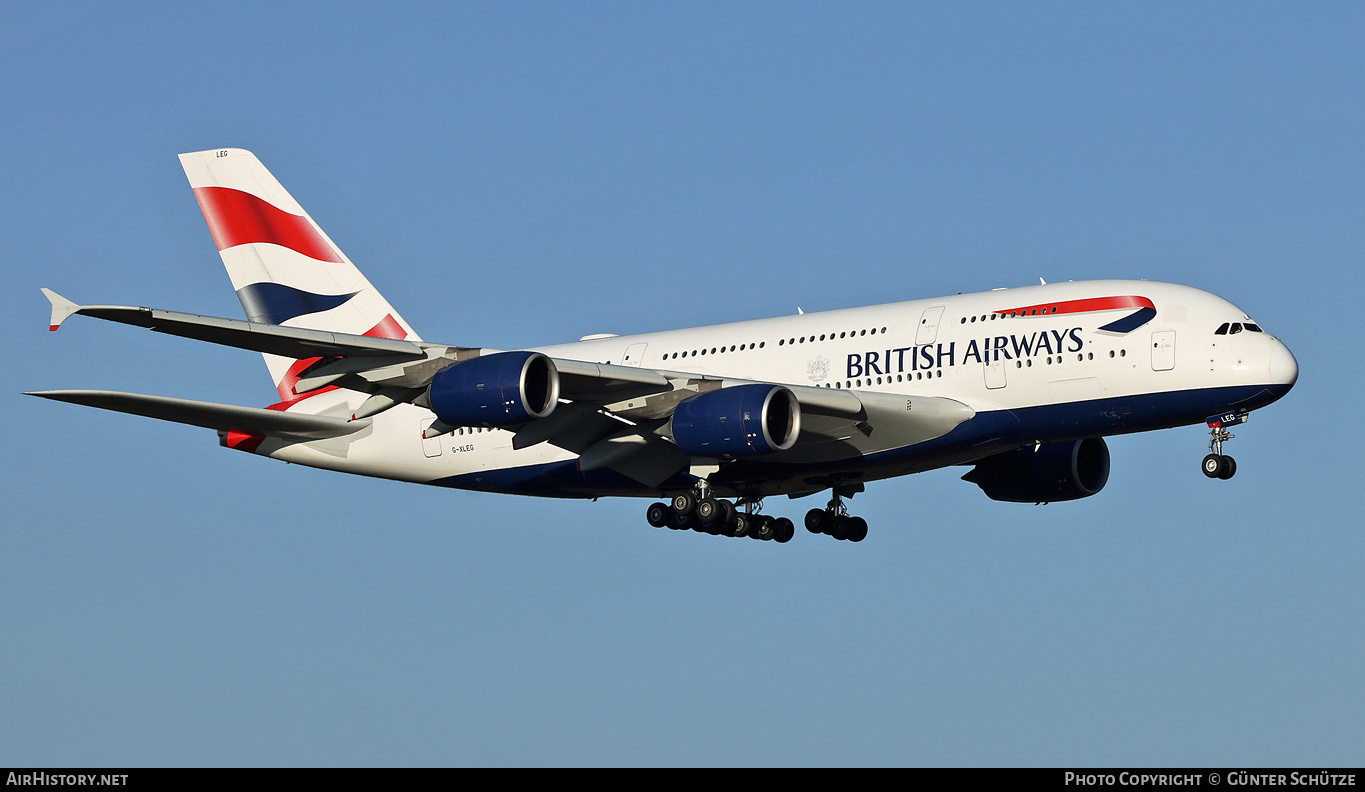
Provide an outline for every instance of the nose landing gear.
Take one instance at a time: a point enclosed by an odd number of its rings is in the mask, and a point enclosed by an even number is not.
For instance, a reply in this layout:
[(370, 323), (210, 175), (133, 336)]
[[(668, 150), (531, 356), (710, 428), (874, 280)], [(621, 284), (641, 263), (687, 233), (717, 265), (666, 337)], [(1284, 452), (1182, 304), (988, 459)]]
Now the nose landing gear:
[(1204, 457), (1201, 468), (1206, 477), (1226, 480), (1232, 478), (1237, 468), (1235, 460), (1231, 456), (1223, 455), (1223, 443), (1234, 438), (1227, 427), (1245, 423), (1249, 414), (1233, 412), (1211, 417), (1205, 420), (1210, 429), (1209, 454)]

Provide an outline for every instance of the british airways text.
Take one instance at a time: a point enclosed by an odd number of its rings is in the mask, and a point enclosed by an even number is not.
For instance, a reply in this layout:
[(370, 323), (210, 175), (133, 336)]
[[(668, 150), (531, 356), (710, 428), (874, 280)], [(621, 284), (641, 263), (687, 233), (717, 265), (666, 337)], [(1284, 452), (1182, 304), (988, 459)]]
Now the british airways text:
[(1081, 328), (1077, 327), (1066, 330), (1047, 330), (1025, 335), (1012, 334), (970, 340), (959, 357), (955, 342), (931, 344), (849, 354), (847, 360), (847, 378), (918, 371), (969, 363), (984, 363), (1079, 351), (1085, 346), (1080, 336)]

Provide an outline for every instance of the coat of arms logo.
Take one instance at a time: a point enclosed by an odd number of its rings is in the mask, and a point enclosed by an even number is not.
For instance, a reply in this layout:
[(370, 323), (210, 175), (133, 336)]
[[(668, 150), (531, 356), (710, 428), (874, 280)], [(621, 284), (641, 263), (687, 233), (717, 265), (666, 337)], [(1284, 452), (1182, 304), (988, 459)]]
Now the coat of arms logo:
[(811, 381), (816, 382), (824, 381), (828, 375), (830, 364), (830, 359), (820, 356), (812, 360), (808, 361), (807, 366), (808, 377)]

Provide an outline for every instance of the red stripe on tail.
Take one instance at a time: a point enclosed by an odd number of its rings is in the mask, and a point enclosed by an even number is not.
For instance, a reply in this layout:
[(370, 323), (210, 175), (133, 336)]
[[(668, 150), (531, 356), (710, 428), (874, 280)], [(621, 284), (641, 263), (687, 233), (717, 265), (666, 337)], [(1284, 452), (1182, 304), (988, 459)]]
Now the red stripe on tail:
[[(296, 402), (314, 395), (337, 389), (337, 386), (331, 385), (300, 395), (294, 389), (303, 371), (322, 358), (314, 357), (297, 360), (290, 365), (277, 387), (282, 402), (271, 405), (266, 409), (287, 410)], [(406, 338), (406, 333), (390, 313), (386, 317), (362, 335), (400, 340)]]
[(377, 325), (363, 334), (365, 336), (399, 340), (407, 338), (407, 333), (391, 314), (387, 314)]
[(223, 250), (248, 243), (270, 243), (289, 248), (301, 254), (320, 261), (343, 263), (343, 259), (305, 217), (287, 212), (254, 195), (236, 189), (221, 187), (198, 187), (194, 192), (218, 249)]

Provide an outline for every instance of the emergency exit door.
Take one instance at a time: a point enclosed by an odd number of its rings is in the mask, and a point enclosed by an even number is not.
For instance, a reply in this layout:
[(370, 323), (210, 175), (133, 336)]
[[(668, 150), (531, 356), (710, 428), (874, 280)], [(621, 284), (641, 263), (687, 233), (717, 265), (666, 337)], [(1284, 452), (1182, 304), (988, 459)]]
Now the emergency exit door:
[(1152, 335), (1152, 368), (1156, 371), (1163, 371), (1172, 370), (1175, 365), (1175, 344), (1176, 334), (1174, 330), (1156, 331)]

